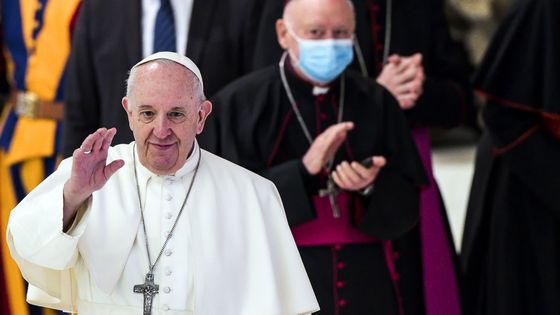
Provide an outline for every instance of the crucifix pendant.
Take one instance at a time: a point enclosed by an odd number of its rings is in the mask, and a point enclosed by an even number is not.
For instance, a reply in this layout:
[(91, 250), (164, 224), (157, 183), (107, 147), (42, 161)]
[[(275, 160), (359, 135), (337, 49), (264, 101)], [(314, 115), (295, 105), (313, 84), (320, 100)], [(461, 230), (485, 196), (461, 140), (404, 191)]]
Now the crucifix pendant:
[(338, 193), (337, 189), (333, 181), (329, 178), (327, 182), (327, 188), (325, 189), (321, 189), (319, 192), (319, 196), (323, 197), (328, 195), (334, 218), (339, 218), (340, 216), (340, 211), (336, 201), (336, 196)]
[(134, 285), (133, 292), (136, 293), (142, 293), (144, 297), (143, 308), (143, 315), (151, 315), (151, 310), (154, 296), (159, 293), (159, 285), (154, 283), (154, 275), (150, 272), (146, 274), (145, 281), (143, 284)]

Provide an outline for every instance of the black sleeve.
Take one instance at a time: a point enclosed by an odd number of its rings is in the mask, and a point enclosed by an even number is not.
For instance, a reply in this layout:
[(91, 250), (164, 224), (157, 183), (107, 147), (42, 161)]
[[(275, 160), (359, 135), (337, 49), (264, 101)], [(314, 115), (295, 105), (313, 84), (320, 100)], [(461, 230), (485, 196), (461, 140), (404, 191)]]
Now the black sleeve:
[(427, 40), (429, 44), (423, 56), (423, 62), (426, 78), (423, 88), (423, 93), (414, 107), (406, 112), (407, 118), (412, 126), (429, 127), (452, 127), (462, 123), (471, 123), (475, 115), (475, 110), (472, 104), (472, 92), (469, 83), (469, 77), (472, 71), (465, 49), (462, 44), (453, 40), (450, 34), (448, 23), (444, 14), (443, 1), (439, 0), (430, 0), (429, 20), (430, 26)]
[(99, 121), (95, 118), (99, 117), (99, 97), (95, 77), (96, 76), (92, 58), (92, 50), (89, 31), (90, 22), (95, 22), (95, 17), (90, 17), (91, 5), (92, 1), (83, 1), (73, 36), (73, 41), (71, 53), (68, 64), (65, 82), (65, 102), (62, 141), (62, 153), (64, 157), (71, 156), (74, 150), (79, 147), (85, 138), (98, 127)]
[(366, 209), (365, 214), (358, 226), (362, 231), (383, 239), (393, 239), (401, 236), (414, 227), (418, 220), (419, 212), (419, 194), (422, 187), (429, 183), (405, 118), (393, 97), (383, 88), (381, 93), (376, 93), (378, 97), (382, 96), (384, 132), (382, 139), (387, 164), (380, 172), (374, 183), (374, 193), (365, 200)]
[[(541, 205), (560, 216), (560, 196), (559, 192), (560, 182), (560, 139), (557, 138), (544, 127), (539, 113), (535, 111), (526, 111), (488, 100), (484, 112), (484, 118), (494, 146), (494, 154), (502, 155), (512, 173), (524, 182), (536, 199), (542, 201)], [(540, 208), (536, 204), (535, 209)]]
[(259, 173), (272, 181), (273, 181), (280, 193), (289, 224), (291, 226), (296, 226), (312, 219), (316, 216), (309, 196), (311, 195), (308, 191), (309, 175), (302, 164), (302, 160), (292, 160), (273, 166)]

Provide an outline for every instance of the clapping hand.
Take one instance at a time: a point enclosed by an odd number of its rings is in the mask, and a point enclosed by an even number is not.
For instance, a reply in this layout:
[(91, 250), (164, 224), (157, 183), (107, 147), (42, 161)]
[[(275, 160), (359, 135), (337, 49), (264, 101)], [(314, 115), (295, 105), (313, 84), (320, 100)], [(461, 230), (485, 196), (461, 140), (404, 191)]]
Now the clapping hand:
[(354, 124), (351, 122), (342, 122), (329, 127), (315, 139), (306, 153), (303, 158), (303, 163), (309, 174), (314, 175), (318, 174), (326, 164), (334, 155), (346, 138), (348, 132), (354, 128)]
[(333, 180), (339, 188), (350, 191), (356, 191), (364, 188), (372, 184), (377, 176), (382, 167), (386, 164), (386, 159), (381, 156), (375, 156), (371, 158), (372, 160), (372, 166), (368, 168), (365, 167), (361, 164), (355, 161), (351, 162), (344, 161), (337, 166), (331, 174)]

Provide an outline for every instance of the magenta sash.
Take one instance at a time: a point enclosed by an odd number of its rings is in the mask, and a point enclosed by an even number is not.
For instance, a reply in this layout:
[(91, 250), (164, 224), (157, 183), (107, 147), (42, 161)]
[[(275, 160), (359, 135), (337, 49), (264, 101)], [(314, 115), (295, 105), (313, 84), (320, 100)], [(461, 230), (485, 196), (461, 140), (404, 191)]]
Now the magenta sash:
[(317, 196), (313, 196), (313, 200), (316, 212), (316, 219), (297, 226), (292, 228), (292, 233), (298, 246), (315, 246), (341, 244), (371, 243), (379, 240), (375, 238), (367, 235), (358, 230), (351, 225), (349, 206), (352, 201), (348, 193), (340, 192), (337, 196), (337, 202), (340, 212), (340, 218), (335, 218), (330, 204), (328, 196), (321, 197)]
[(447, 236), (445, 225), (435, 180), (433, 176), (429, 134), (427, 128), (414, 128), (412, 132), (417, 148), (430, 181), (430, 185), (421, 192), (420, 199), (420, 227), (421, 249), (424, 285), (424, 296), (426, 315), (457, 315), (461, 314), (458, 286), (451, 250), (450, 241)]

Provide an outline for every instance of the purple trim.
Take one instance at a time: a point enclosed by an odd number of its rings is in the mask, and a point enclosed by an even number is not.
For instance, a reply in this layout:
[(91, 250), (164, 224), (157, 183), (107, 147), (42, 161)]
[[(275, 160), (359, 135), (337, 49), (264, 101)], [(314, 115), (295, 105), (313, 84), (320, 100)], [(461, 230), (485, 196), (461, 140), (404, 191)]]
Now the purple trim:
[(435, 180), (433, 176), (429, 135), (427, 128), (414, 128), (412, 132), (417, 148), (430, 181), (430, 185), (421, 192), (420, 199), (420, 228), (421, 250), (424, 285), (424, 296), (426, 315), (461, 315), (458, 285), (451, 251), (453, 247), (448, 239), (441, 207)]
[(335, 312), (335, 315), (339, 315), (340, 311), (339, 306), (339, 299), (338, 290), (336, 286), (336, 284), (338, 280), (338, 273), (339, 271), (336, 266), (337, 262), (337, 251), (335, 247), (336, 246), (331, 246), (332, 263), (333, 269), (333, 275), (332, 284), (333, 295), (334, 299), (333, 300)]
[(272, 166), (272, 163), (278, 152), (278, 150), (283, 139), (287, 128), (287, 126), (293, 114), (293, 111), (290, 107), (290, 109), (284, 118), (279, 134), (275, 142), (275, 144), (269, 157), (267, 161), (267, 166), (270, 167)]
[(382, 242), (383, 248), (386, 265), (390, 274), (390, 278), (395, 296), (395, 301), (397, 305), (399, 315), (404, 315), (404, 311), (403, 300), (398, 283), (400, 276), (396, 270), (396, 267), (394, 263), (395, 256), (392, 249), (392, 245), (391, 241), (386, 240)]

